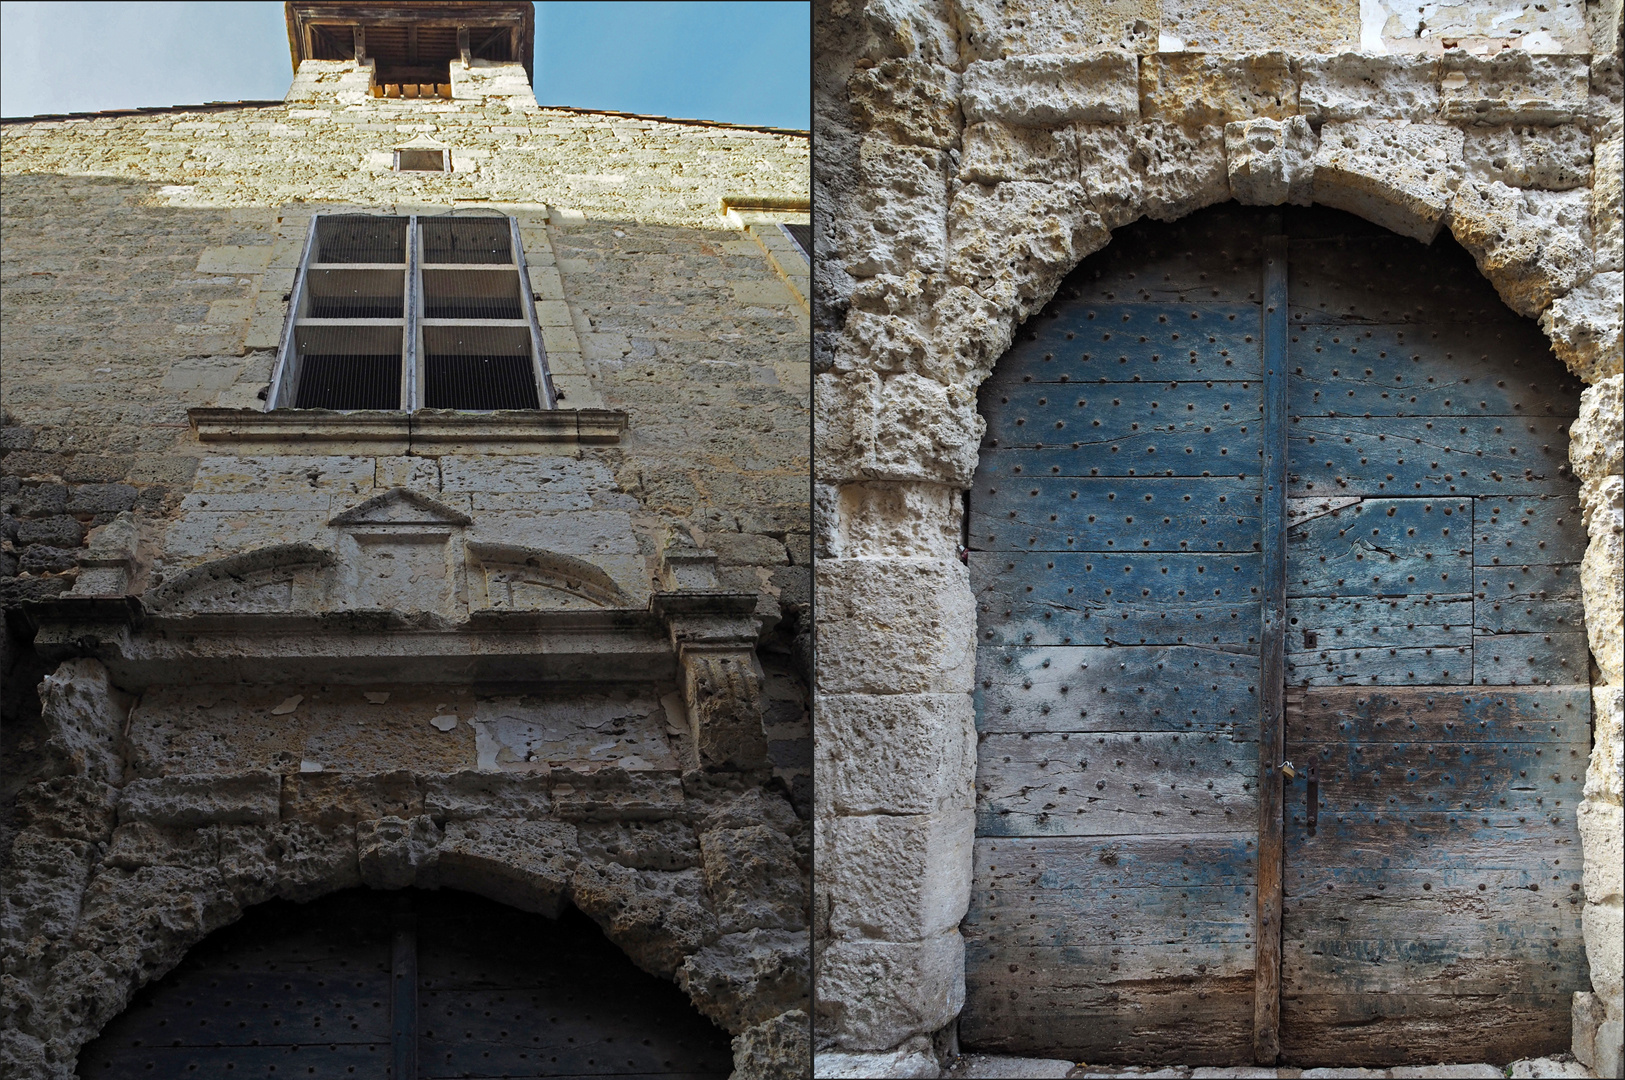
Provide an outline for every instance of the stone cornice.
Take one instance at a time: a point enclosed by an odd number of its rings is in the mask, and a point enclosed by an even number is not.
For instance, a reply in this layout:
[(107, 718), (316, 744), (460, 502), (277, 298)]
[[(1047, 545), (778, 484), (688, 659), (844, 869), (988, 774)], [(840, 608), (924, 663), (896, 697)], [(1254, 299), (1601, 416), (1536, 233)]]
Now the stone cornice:
[(589, 409), (523, 410), (471, 413), (445, 410), (337, 412), (322, 410), (278, 410), (267, 412), (250, 409), (194, 408), (187, 413), (200, 441), (211, 444), (244, 444), (261, 451), (282, 444), (297, 452), (307, 452), (311, 444), (380, 444), (441, 447), (451, 451), (460, 446), (480, 446), (483, 452), (500, 452), (504, 447), (540, 443), (616, 444), (627, 427), (627, 414), (617, 410)]

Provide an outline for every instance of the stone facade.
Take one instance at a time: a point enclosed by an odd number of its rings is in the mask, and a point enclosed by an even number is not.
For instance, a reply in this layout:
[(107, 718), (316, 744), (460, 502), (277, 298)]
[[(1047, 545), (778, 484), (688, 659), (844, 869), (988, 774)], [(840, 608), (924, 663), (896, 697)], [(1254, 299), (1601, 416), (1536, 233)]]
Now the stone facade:
[(960, 922), (969, 900), (975, 745), (970, 697), (976, 621), (966, 568), (958, 557), (962, 504), (983, 430), (975, 393), (1023, 320), (1047, 303), (1065, 274), (1138, 217), (1171, 220), (1227, 199), (1258, 205), (1322, 203), (1426, 242), (1448, 229), (1514, 311), (1541, 322), (1556, 354), (1589, 385), (1569, 453), (1589, 510), (1584, 607), (1595, 667), (1595, 745), (1579, 823), (1586, 857), (1586, 938), (1595, 992), (1575, 996), (1573, 1049), (1602, 1075), (1618, 1075), (1621, 1020), (1621, 534), (1621, 20), (1618, 0), (1534, 6), (1483, 0), (1419, 7), (1341, 0), (1313, 5), (947, 0), (827, 0), (815, 5), (815, 476), (818, 629), (815, 956), (819, 1075), (935, 1076), (965, 994)]
[[(453, 98), (374, 99), (365, 63), (305, 60), (285, 101), (9, 122), (4, 128), (4, 408), (0, 598), (4, 598), (3, 1039), (6, 1076), (71, 1076), (79, 1047), (204, 936), (270, 896), (303, 899), (351, 886), (462, 888), (544, 915), (574, 903), (644, 969), (678, 982), (699, 1010), (734, 1036), (737, 1077), (803, 1075), (806, 1058), (808, 876), (811, 850), (808, 264), (778, 223), (807, 221), (807, 134), (537, 106), (519, 64), (452, 63)], [(559, 410), (543, 414), (265, 414), (263, 403), (312, 213), (348, 209), (399, 214), (491, 209), (517, 218)], [(449, 149), (450, 172), (393, 172), (394, 149)]]

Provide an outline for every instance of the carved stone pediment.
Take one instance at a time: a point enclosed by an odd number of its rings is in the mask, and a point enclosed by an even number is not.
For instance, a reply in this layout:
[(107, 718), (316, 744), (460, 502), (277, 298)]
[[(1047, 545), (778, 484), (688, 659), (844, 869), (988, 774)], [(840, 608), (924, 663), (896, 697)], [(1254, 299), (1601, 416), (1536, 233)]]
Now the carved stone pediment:
[(632, 603), (606, 572), (584, 560), (548, 551), (501, 544), (469, 543), (466, 550), (470, 608), (501, 610), (570, 610), (586, 608), (625, 608)]
[(342, 527), (365, 526), (423, 526), (462, 527), (472, 523), (469, 516), (432, 498), (401, 487), (396, 487), (337, 515), (329, 521), (329, 525)]
[(149, 592), (144, 600), (148, 609), (172, 613), (238, 612), (261, 613), (327, 609), (330, 605), (329, 596), (336, 559), (333, 553), (307, 544), (287, 544), (258, 549), (234, 555), (186, 570)]

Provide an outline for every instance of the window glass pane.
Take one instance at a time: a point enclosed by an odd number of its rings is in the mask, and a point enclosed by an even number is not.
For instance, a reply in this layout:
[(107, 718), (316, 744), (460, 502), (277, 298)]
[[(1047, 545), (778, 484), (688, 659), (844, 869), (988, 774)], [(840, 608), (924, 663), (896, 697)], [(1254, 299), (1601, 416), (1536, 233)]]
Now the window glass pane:
[(403, 312), (404, 272), (388, 270), (315, 270), (308, 273), (307, 282), (309, 305), (305, 317), (329, 319), (402, 318)]
[(423, 272), (424, 292), (424, 315), (428, 318), (521, 320), (525, 318), (517, 273), (511, 270), (494, 271), (482, 270), (427, 270)]
[(509, 223), (506, 217), (433, 217), (419, 219), (426, 263), (460, 263), (511, 264), (513, 260)]
[(435, 326), (424, 328), (425, 365), (425, 407), (463, 410), (536, 409), (540, 407), (530, 352), (530, 335), (527, 327)]
[(308, 354), (303, 357), (301, 375), (294, 407), (342, 410), (373, 409), (391, 410), (400, 408), (401, 356), (395, 354)]
[(326, 215), (318, 218), (316, 239), (317, 251), (312, 261), (320, 263), (404, 263), (408, 218), (367, 215)]

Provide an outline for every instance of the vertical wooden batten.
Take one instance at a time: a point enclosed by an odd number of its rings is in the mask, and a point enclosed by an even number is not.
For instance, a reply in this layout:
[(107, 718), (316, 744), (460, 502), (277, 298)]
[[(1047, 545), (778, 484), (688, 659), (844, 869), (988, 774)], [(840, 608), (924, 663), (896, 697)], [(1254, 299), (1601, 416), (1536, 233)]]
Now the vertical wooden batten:
[(1283, 747), (1286, 611), (1287, 361), (1288, 319), (1287, 296), (1287, 239), (1283, 234), (1265, 236), (1263, 296), (1264, 430), (1262, 573), (1264, 596), (1262, 604), (1258, 816), (1258, 861), (1254, 1027), (1254, 1054), (1259, 1064), (1274, 1064), (1280, 1053), (1281, 912), (1283, 889), (1283, 777), (1281, 768)]

